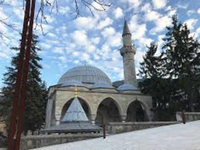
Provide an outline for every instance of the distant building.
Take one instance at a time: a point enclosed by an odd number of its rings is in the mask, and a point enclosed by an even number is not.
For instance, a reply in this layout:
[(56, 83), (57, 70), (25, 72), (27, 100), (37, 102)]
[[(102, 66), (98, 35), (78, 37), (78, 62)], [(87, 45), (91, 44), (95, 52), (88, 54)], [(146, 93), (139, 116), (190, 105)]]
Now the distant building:
[(93, 66), (78, 66), (73, 68), (69, 70), (62, 76), (58, 82), (58, 84), (54, 85), (49, 88), (48, 101), (46, 112), (46, 128), (59, 124), (74, 98), (74, 85), (77, 85), (79, 94), (78, 98), (87, 116), (91, 122), (99, 125), (106, 124), (110, 122), (121, 122), (140, 121), (144, 121), (151, 120), (152, 114), (150, 110), (152, 106), (152, 100), (151, 96), (145, 95), (141, 93), (137, 86), (136, 80), (135, 65), (134, 57), (136, 52), (136, 48), (132, 44), (132, 35), (130, 31), (126, 21), (124, 23), (124, 27), (122, 36), (123, 40), (123, 45), (120, 51), (123, 58), (124, 74), (124, 83), (118, 87), (113, 87), (110, 78), (101, 70)]

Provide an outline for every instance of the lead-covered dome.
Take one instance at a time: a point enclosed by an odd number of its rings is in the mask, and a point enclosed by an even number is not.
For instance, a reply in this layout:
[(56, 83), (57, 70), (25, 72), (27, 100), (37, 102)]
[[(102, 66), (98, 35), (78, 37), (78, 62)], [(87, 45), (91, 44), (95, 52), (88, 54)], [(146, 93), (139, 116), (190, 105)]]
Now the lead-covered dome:
[(86, 65), (84, 66), (78, 66), (73, 68), (69, 70), (62, 76), (58, 82), (58, 84), (62, 84), (71, 81), (79, 81), (83, 83), (83, 84), (86, 83), (93, 84), (101, 82), (105, 82), (111, 85), (111, 81), (107, 75), (101, 70), (95, 67), (91, 66), (86, 66)]

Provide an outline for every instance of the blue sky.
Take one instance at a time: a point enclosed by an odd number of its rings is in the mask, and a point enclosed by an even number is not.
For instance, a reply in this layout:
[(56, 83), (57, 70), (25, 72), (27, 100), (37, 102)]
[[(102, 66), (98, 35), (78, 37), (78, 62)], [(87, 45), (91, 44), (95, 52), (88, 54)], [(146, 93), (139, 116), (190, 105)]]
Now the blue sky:
[[(162, 39), (166, 31), (165, 27), (171, 25), (171, 16), (177, 14), (179, 20), (183, 23), (187, 23), (191, 31), (191, 35), (199, 39), (200, 35), (200, 0), (140, 0), (125, 0), (111, 1), (112, 5), (104, 11), (98, 12), (94, 10), (93, 12), (95, 17), (92, 16), (89, 11), (82, 6), (80, 6), (81, 16), (75, 19), (74, 18), (74, 5), (71, 0), (66, 0), (64, 1), (58, 1), (59, 11), (58, 13), (54, 8), (51, 14), (49, 12), (50, 8), (46, 8), (45, 12), (48, 24), (43, 22), (43, 28), (45, 36), (41, 33), (41, 28), (37, 27), (33, 32), (39, 36), (40, 42), (38, 46), (43, 50), (39, 54), (42, 59), (41, 63), (43, 67), (41, 74), (42, 79), (46, 81), (48, 86), (56, 84), (61, 76), (69, 69), (76, 66), (86, 64), (95, 66), (101, 69), (114, 81), (123, 79), (123, 63), (119, 51), (122, 45), (122, 39), (121, 37), (124, 19), (128, 21), (129, 26), (132, 33), (133, 42), (136, 46), (137, 51), (135, 56), (136, 70), (138, 68), (144, 54), (147, 49), (145, 45), (149, 45), (153, 41), (157, 43), (161, 47), (163, 43)], [(10, 50), (10, 47), (19, 45), (20, 34), (23, 18), (23, 3), (16, 0), (4, 0), (4, 4), (0, 8), (0, 20), (7, 18), (5, 22), (14, 24), (17, 31), (11, 29), (0, 22), (0, 32), (4, 33), (3, 41), (0, 39), (0, 87), (3, 87), (3, 75), (6, 71), (6, 66), (10, 66), (11, 57), (16, 53)], [(40, 0), (37, 0), (37, 12)], [(97, 4), (93, 3), (97, 8), (101, 9)]]

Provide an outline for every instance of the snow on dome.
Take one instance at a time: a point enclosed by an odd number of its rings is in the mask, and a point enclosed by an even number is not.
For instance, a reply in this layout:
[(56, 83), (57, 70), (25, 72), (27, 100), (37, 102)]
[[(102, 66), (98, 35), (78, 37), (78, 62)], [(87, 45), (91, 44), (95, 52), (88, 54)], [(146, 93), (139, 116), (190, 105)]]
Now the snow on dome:
[(113, 88), (112, 85), (106, 82), (97, 82), (91, 87), (94, 88)]
[(117, 88), (117, 90), (122, 91), (127, 91), (138, 90), (137, 87), (134, 86), (129, 84), (124, 84), (120, 86)]
[(103, 71), (95, 67), (91, 66), (88, 66), (84, 65), (86, 66), (78, 66), (73, 68), (69, 70), (59, 79), (58, 84), (62, 84), (68, 81), (72, 81), (75, 80), (79, 81), (83, 83), (88, 83), (93, 84), (99, 82), (105, 82), (109, 84), (111, 84), (111, 80), (109, 78)]
[(80, 81), (74, 80), (70, 80), (72, 81), (67, 81), (62, 84), (62, 86), (75, 86), (75, 85), (79, 86), (83, 86), (83, 85)]

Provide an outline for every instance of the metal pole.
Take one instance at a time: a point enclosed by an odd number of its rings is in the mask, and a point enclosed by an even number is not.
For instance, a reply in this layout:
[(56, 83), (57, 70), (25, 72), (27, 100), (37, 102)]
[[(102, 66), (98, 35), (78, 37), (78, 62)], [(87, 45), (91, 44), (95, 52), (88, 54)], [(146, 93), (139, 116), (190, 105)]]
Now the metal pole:
[(18, 65), (18, 70), (16, 80), (15, 90), (13, 102), (13, 107), (11, 115), (10, 126), (9, 132), (8, 145), (8, 150), (13, 150), (14, 145), (14, 141), (16, 130), (17, 121), (18, 109), (18, 104), (20, 100), (20, 96), (21, 82), (23, 74), (24, 57), (25, 51), (26, 40), (28, 23), (29, 19), (30, 1), (31, 0), (27, 0), (26, 2), (26, 6), (25, 10), (24, 19), (22, 35), (21, 47), (19, 56)]
[(107, 138), (106, 137), (106, 125), (104, 123), (103, 128), (103, 139)]
[(19, 150), (20, 146), (20, 142), (22, 130), (23, 120), (24, 108), (26, 93), (26, 87), (28, 74), (29, 64), (30, 57), (31, 45), (32, 38), (33, 32), (34, 13), (35, 11), (35, 0), (32, 0), (31, 7), (30, 22), (28, 32), (28, 39), (26, 49), (26, 55), (24, 67), (24, 72), (23, 76), (22, 83), (21, 98), (19, 108), (19, 115), (17, 127), (17, 128), (16, 145), (15, 150)]
[(186, 123), (185, 114), (185, 110), (183, 110), (182, 113), (182, 123), (185, 124)]

